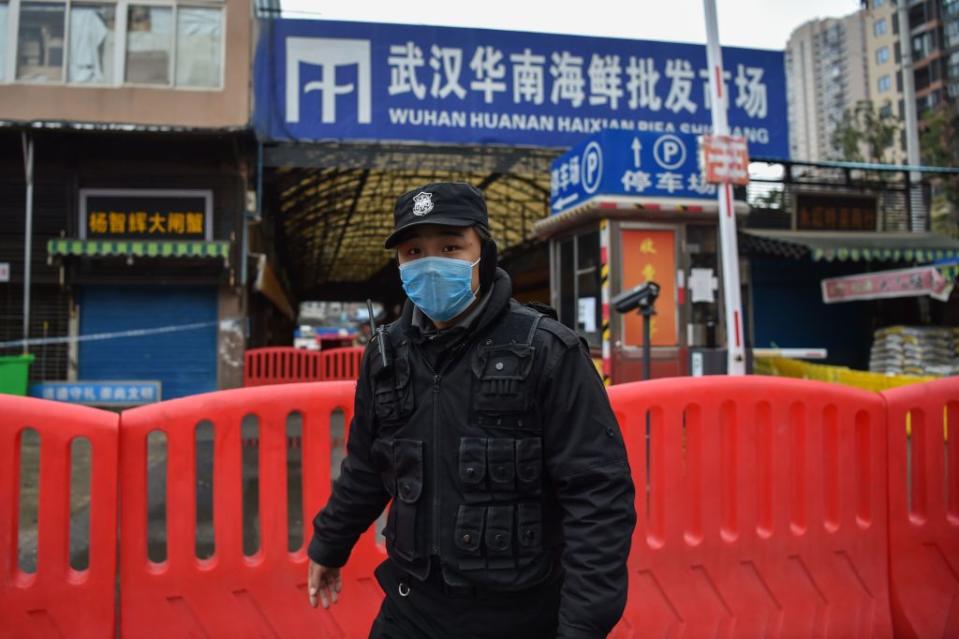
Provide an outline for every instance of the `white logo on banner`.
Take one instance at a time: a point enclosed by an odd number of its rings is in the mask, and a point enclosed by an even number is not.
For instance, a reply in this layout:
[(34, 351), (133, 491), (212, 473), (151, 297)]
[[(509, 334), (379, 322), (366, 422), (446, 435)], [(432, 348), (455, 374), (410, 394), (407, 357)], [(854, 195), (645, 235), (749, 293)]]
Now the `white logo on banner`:
[(432, 193), (426, 192), (419, 192), (413, 199), (414, 204), (412, 212), (416, 216), (425, 216), (433, 210), (434, 206), (432, 199)]
[[(319, 91), (321, 95), (321, 123), (332, 124), (336, 122), (336, 97), (356, 93), (357, 121), (362, 124), (371, 123), (371, 44), (369, 40), (289, 37), (286, 42), (286, 121), (292, 123), (300, 122), (300, 98), (314, 91)], [(308, 82), (300, 88), (300, 67), (302, 63), (321, 67), (322, 79)], [(338, 85), (336, 81), (336, 68), (346, 66), (357, 66), (357, 82)]]

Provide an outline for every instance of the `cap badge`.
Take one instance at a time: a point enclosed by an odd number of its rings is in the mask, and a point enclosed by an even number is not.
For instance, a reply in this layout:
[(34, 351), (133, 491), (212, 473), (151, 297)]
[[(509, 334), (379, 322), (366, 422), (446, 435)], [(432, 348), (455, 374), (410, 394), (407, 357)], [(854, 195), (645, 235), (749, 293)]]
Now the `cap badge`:
[(434, 204), (432, 200), (432, 193), (426, 192), (419, 192), (413, 199), (414, 204), (413, 206), (412, 213), (416, 216), (422, 216), (426, 215), (432, 211), (434, 207)]

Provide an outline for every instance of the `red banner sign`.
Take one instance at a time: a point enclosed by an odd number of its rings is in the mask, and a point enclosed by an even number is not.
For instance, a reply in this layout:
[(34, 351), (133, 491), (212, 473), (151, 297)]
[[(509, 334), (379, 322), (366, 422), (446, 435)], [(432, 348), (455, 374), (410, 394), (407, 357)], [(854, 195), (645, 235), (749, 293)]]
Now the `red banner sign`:
[(949, 281), (934, 267), (920, 267), (907, 269), (894, 270), (825, 279), (822, 282), (823, 303), (832, 303), (850, 301), (902, 297), (911, 297), (928, 295), (941, 301), (948, 299), (953, 283)]
[(733, 136), (703, 135), (701, 139), (701, 165), (707, 183), (717, 184), (728, 183), (746, 186), (749, 182), (748, 168), (749, 164), (747, 142), (742, 136)]

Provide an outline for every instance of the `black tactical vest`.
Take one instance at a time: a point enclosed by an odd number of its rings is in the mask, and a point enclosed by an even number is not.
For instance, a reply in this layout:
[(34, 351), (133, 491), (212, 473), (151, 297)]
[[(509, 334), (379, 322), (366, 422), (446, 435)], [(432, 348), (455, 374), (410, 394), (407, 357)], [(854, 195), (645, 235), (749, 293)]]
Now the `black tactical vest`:
[(509, 306), (491, 325), (479, 330), (445, 359), (443, 370), (432, 370), (417, 346), (394, 323), (387, 332), (388, 358), (386, 367), (374, 348), (370, 372), (373, 391), (374, 434), (371, 458), (393, 500), (385, 533), (390, 557), (410, 573), (424, 580), (437, 556), (447, 582), (503, 590), (521, 589), (545, 580), (558, 564), (559, 509), (549, 496), (544, 473), (542, 429), (537, 389), (551, 336), (539, 328), (543, 315), (510, 300)]

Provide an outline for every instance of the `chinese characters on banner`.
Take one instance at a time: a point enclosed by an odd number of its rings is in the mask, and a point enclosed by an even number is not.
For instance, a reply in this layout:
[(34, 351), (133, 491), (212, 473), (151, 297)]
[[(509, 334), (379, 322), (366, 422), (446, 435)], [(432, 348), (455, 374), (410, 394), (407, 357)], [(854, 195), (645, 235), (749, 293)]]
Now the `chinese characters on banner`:
[(49, 400), (88, 405), (109, 406), (109, 405), (122, 406), (139, 405), (161, 401), (161, 381), (103, 381), (101, 382), (44, 382), (31, 386), (29, 395)]
[[(274, 20), (257, 47), (254, 124), (262, 138), (282, 140), (361, 139), (571, 146), (584, 135), (608, 129), (701, 135), (710, 129), (710, 91), (704, 46), (699, 45), (469, 29), (318, 21)], [(730, 48), (724, 51), (728, 66), (724, 79), (732, 133), (747, 138), (755, 155), (788, 158), (784, 69), (782, 52)]]
[(138, 194), (134, 190), (115, 195), (98, 192), (81, 192), (83, 223), (86, 239), (117, 238), (184, 239), (203, 240), (208, 238), (208, 223), (211, 196)]
[(728, 183), (744, 186), (749, 184), (749, 170), (748, 147), (744, 138), (734, 136), (704, 135), (701, 139), (702, 167), (705, 180), (711, 184), (719, 184)]
[(902, 269), (824, 279), (821, 283), (823, 302), (828, 304), (848, 301), (906, 297), (928, 296), (941, 301), (947, 301), (954, 285), (942, 275), (936, 267), (926, 267)]
[(654, 133), (634, 133), (609, 130), (591, 136), (554, 161), (551, 166), (551, 186), (550, 213), (557, 214), (599, 195), (617, 195), (665, 198), (682, 198), (686, 200), (715, 200), (718, 186), (706, 182), (699, 168), (696, 136), (688, 134)]
[[(622, 290), (628, 290), (644, 282), (654, 281), (662, 287), (655, 305), (656, 315), (652, 317), (651, 330), (651, 341), (653, 346), (674, 346), (678, 345), (677, 310), (675, 230), (638, 230), (626, 229), (621, 232), (622, 274)], [(643, 342), (643, 317), (633, 312), (623, 315), (624, 329), (623, 343), (628, 346), (641, 346)]]

